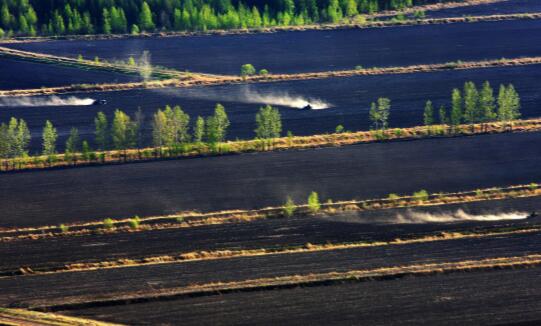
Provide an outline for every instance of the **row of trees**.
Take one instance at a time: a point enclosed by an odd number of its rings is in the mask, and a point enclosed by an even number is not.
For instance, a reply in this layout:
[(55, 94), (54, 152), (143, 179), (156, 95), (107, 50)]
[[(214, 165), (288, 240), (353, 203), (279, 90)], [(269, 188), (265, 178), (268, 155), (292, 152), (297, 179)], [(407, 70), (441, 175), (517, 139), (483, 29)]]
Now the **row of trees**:
[[(472, 82), (466, 82), (462, 91), (456, 88), (452, 90), (451, 101), (451, 110), (449, 113), (443, 105), (438, 109), (439, 120), (439, 124), (455, 126), (464, 123), (470, 124), (479, 123), (486, 123), (494, 121), (508, 122), (521, 117), (520, 109), (521, 107), (519, 95), (512, 84), (506, 85), (500, 85), (497, 100), (494, 95), (494, 91), (489, 82), (485, 81), (480, 89)], [(433, 104), (430, 100), (426, 102), (423, 118), (425, 125), (431, 125), (436, 124), (435, 112)]]
[[(230, 122), (225, 109), (221, 104), (217, 104), (213, 115), (206, 117), (198, 116), (194, 124), (190, 127), (190, 116), (183, 111), (179, 106), (172, 107), (168, 106), (154, 113), (152, 121), (152, 142), (155, 147), (174, 147), (192, 142), (214, 144), (225, 141)], [(98, 150), (106, 150), (110, 149), (123, 150), (131, 148), (140, 148), (144, 146), (143, 127), (144, 117), (140, 109), (132, 117), (120, 110), (115, 110), (111, 123), (103, 112), (99, 112), (94, 119), (94, 144)], [(26, 122), (22, 119), (12, 118), (8, 124), (0, 124), (0, 158), (6, 158), (23, 157), (28, 156), (31, 134)], [(256, 138), (266, 139), (279, 137), (282, 131), (281, 117), (278, 110), (270, 106), (264, 106), (256, 115)], [(58, 131), (50, 121), (46, 121), (42, 131), (42, 149), (41, 154), (51, 156), (57, 154), (57, 143)], [(65, 144), (65, 153), (68, 155), (76, 153), (90, 153), (91, 149), (88, 140), (82, 140), (77, 128), (72, 128)]]
[(300, 25), (321, 22), (337, 22), (344, 18), (353, 17), (363, 13), (370, 13), (385, 9), (398, 9), (431, 2), (441, 2), (441, 0), (282, 0), (265, 1), (247, 0), (242, 1), (234, 0), (84, 0), (54, 1), (31, 0), (0, 0), (0, 30), (9, 34), (32, 35), (40, 34), (47, 35), (68, 34), (119, 33), (161, 30), (174, 30), (178, 31), (259, 27), (278, 25)]
[[(458, 89), (453, 90), (451, 98), (451, 109), (449, 113), (443, 105), (439, 109), (439, 124), (454, 126), (464, 123), (487, 123), (493, 121), (509, 122), (520, 117), (520, 97), (512, 84), (500, 86), (497, 99), (489, 82), (485, 81), (480, 90), (473, 82), (466, 82), (462, 91)], [(198, 116), (192, 126), (190, 122), (190, 116), (182, 110), (180, 106), (168, 106), (155, 112), (152, 117), (152, 142), (155, 147), (173, 147), (190, 143), (206, 143), (212, 145), (226, 140), (227, 130), (230, 124), (225, 108), (221, 104), (217, 104), (213, 115), (206, 117)], [(140, 109), (132, 117), (120, 110), (115, 110), (111, 123), (103, 112), (99, 112), (94, 120), (95, 128), (94, 142), (98, 150), (116, 149), (121, 150), (143, 147), (145, 142), (143, 131), (144, 117)], [(28, 155), (31, 134), (25, 121), (21, 119), (11, 118), (8, 124), (2, 123), (0, 127), (0, 158), (22, 157)], [(257, 139), (270, 139), (280, 137), (282, 132), (282, 122), (280, 112), (271, 106), (261, 107), (255, 118), (256, 127), (254, 131)], [(391, 108), (391, 101), (387, 98), (380, 98), (372, 104), (368, 115), (374, 130), (386, 130)], [(42, 134), (42, 155), (56, 155), (57, 130), (50, 121), (46, 121)], [(87, 153), (91, 150), (88, 141), (81, 141), (78, 130), (72, 127), (65, 145), (66, 154), (81, 152)], [(433, 103), (429, 99), (426, 103), (423, 116), (425, 125), (435, 125), (436, 121)]]

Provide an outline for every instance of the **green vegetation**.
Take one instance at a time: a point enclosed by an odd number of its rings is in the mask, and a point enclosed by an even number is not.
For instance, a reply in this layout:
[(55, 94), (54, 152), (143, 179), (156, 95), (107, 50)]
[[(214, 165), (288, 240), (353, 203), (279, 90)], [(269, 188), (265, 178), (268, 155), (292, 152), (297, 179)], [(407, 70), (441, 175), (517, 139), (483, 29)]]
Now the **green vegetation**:
[(244, 77), (251, 76), (256, 74), (256, 70), (254, 66), (251, 64), (245, 64), (241, 66), (241, 68), (240, 75)]
[(69, 228), (68, 226), (64, 224), (60, 224), (59, 228), (62, 233), (66, 233), (69, 232)]
[(111, 218), (107, 218), (103, 220), (103, 227), (108, 230), (112, 230), (114, 227), (115, 223)]
[(391, 105), (391, 101), (387, 98), (379, 98), (377, 101), (377, 105), (374, 101), (371, 105), (371, 108), (369, 112), (369, 118), (373, 125), (374, 130), (385, 130), (388, 125), (388, 120), (390, 113)]
[(288, 197), (283, 207), (283, 215), (286, 217), (290, 217), (294, 215), (296, 208), (296, 206), (292, 199), (289, 197)]
[(429, 99), (426, 103), (424, 113), (424, 125), (426, 126), (433, 125), (434, 123), (434, 109), (431, 101)]
[[(505, 123), (518, 119), (521, 115), (520, 110), (520, 97), (512, 84), (506, 85), (500, 85), (499, 93), (496, 107), (493, 89), (488, 81), (484, 81), (480, 92), (474, 82), (465, 82), (463, 93), (458, 89), (453, 89), (451, 99), (451, 113), (449, 121), (444, 106), (440, 107), (439, 114), (440, 124), (445, 125), (450, 124), (454, 129), (463, 122), (472, 125), (476, 123), (480, 123), (485, 125), (490, 122), (499, 121)], [(425, 125), (430, 125), (434, 123), (432, 102), (428, 100), (423, 116)]]
[[(176, 31), (203, 31), (217, 29), (259, 28), (264, 27), (298, 25), (329, 22), (337, 23), (346, 19), (361, 23), (366, 19), (361, 15), (388, 9), (401, 9), (415, 5), (433, 2), (429, 0), (296, 0), (259, 1), (247, 0), (243, 1), (221, 0), (145, 0), (72, 1), (15, 0), (0, 0), (0, 34), (8, 36), (17, 35), (60, 35), (64, 34), (125, 33), (138, 34), (142, 31), (150, 32), (159, 30)], [(416, 12), (413, 17), (418, 18), (425, 17), (421, 12)]]
[(421, 190), (417, 192), (414, 192), (413, 197), (416, 200), (421, 201), (425, 201), (429, 199), (429, 195), (427, 191), (425, 190)]
[(318, 193), (313, 191), (312, 191), (309, 196), (308, 199), (308, 207), (311, 213), (314, 214), (320, 211), (321, 205), (319, 199)]
[(255, 130), (256, 138), (263, 139), (270, 139), (280, 137), (282, 130), (282, 125), (281, 116), (278, 110), (269, 105), (261, 108), (259, 112), (256, 115), (256, 123), (257, 127)]
[(54, 155), (56, 152), (56, 143), (57, 137), (58, 137), (56, 128), (54, 128), (53, 124), (48, 120), (47, 120), (43, 129), (42, 137), (43, 143), (43, 155)]
[(129, 220), (128, 223), (129, 227), (132, 229), (137, 230), (139, 228), (140, 224), (140, 218), (137, 216), (135, 216), (135, 217)]

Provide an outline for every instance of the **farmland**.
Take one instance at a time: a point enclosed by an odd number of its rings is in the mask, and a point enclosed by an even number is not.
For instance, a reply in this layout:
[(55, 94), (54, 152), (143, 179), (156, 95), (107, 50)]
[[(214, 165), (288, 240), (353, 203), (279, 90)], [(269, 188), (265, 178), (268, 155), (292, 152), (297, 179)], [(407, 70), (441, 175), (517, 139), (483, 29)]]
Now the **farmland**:
[[(531, 0), (442, 2), (414, 1), (412, 5), (379, 0), (381, 7), (369, 9), (370, 1), (317, 2), (320, 12), (302, 11), (305, 1), (278, 2), (266, 9), (221, 1), (227, 10), (205, 0), (195, 3), (134, 0), (131, 8), (120, 2), (87, 7), (83, 2), (48, 12), (35, 0), (17, 5), (0, 0), (0, 189), (0, 323), (39, 325), (300, 325), (474, 325), (535, 324), (541, 321), (538, 280), (541, 274), (541, 99), (540, 4)], [(223, 20), (228, 17), (239, 15), (237, 23)]]
[[(129, 56), (139, 57), (144, 49), (150, 52), (153, 64), (181, 70), (223, 74), (238, 74), (242, 64), (250, 63), (259, 69), (266, 69), (273, 73), (322, 71), (352, 69), (356, 66), (371, 67), (399, 66), (457, 61), (509, 58), (524, 56), (539, 56), (541, 52), (535, 44), (539, 42), (539, 30), (541, 23), (537, 20), (529, 21), (505, 21), (426, 26), (411, 26), (391, 28), (359, 30), (355, 29), (328, 31), (280, 32), (270, 34), (236, 35), (209, 37), (196, 36), (192, 37), (83, 41), (59, 41), (39, 43), (23, 43), (7, 44), (13, 48), (76, 58), (80, 53), (86, 58), (92, 59), (96, 57), (112, 60), (127, 60)], [(422, 55), (430, 50), (430, 56)], [(206, 49), (220, 49), (210, 51)]]
[[(333, 132), (337, 125), (342, 125), (348, 130), (369, 130), (370, 124), (367, 118), (371, 103), (379, 97), (389, 97), (392, 101), (392, 112), (388, 123), (393, 127), (409, 127), (422, 124), (422, 112), (425, 102), (430, 99), (436, 107), (443, 105), (449, 107), (451, 91), (456, 87), (460, 88), (465, 81), (473, 81), (480, 85), (483, 81), (490, 81), (492, 85), (513, 83), (522, 97), (522, 112), (524, 118), (539, 117), (541, 98), (537, 91), (539, 87), (540, 64), (531, 66), (449, 71), (396, 75), (366, 76), (242, 85), (230, 85), (206, 87), (111, 92), (77, 93), (59, 96), (63, 98), (73, 96), (80, 98), (105, 99), (108, 104), (100, 106), (69, 106), (5, 107), (0, 112), (0, 121), (7, 121), (11, 117), (24, 118), (35, 137), (31, 145), (33, 151), (39, 150), (41, 143), (39, 133), (46, 120), (51, 120), (59, 132), (59, 147), (62, 148), (72, 127), (78, 128), (82, 138), (91, 138), (94, 131), (94, 118), (99, 110), (111, 117), (115, 109), (120, 108), (132, 116), (140, 107), (145, 117), (144, 132), (148, 144), (151, 137), (152, 113), (166, 105), (180, 105), (194, 120), (198, 116), (207, 116), (211, 114), (217, 101), (225, 106), (231, 122), (228, 139), (250, 139), (254, 137), (255, 115), (265, 100), (273, 101), (287, 93), (290, 98), (317, 99), (330, 104), (330, 109), (309, 112), (278, 105), (282, 118), (284, 131), (290, 131), (295, 135), (313, 135)], [(262, 97), (251, 104), (251, 96)]]

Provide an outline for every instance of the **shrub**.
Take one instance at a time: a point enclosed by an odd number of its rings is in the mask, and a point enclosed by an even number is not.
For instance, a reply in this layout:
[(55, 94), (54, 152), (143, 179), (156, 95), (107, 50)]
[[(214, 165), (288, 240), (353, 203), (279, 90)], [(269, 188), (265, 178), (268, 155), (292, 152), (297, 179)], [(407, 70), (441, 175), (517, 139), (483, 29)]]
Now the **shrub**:
[(286, 203), (284, 205), (282, 211), (284, 216), (287, 217), (292, 217), (296, 209), (296, 207), (293, 201), (290, 197), (287, 197)]
[(403, 134), (403, 130), (399, 128), (398, 128), (394, 130), (394, 133), (395, 137), (400, 138)]
[(538, 188), (538, 184), (536, 183), (530, 183), (528, 187), (529, 187), (530, 190), (534, 190)]
[(426, 15), (425, 11), (421, 10), (416, 10), (418, 11), (415, 11), (413, 15), (415, 19), (421, 19), (426, 17)]
[(361, 65), (356, 65), (355, 68), (355, 70), (362, 70), (365, 68)]
[(60, 224), (59, 228), (62, 233), (65, 233), (69, 231), (69, 226), (68, 226), (64, 224)]
[(103, 220), (103, 227), (108, 230), (110, 230), (114, 228), (114, 222), (111, 218), (107, 218)]
[(248, 76), (254, 75), (256, 74), (256, 70), (255, 67), (251, 64), (245, 64), (241, 66), (241, 76), (245, 77)]
[(258, 74), (262, 76), (265, 76), (269, 74), (269, 71), (266, 69), (261, 69)]
[(140, 225), (140, 218), (137, 216), (135, 216), (135, 217), (129, 220), (129, 222), (128, 222), (131, 229), (138, 229)]
[(413, 197), (417, 200), (421, 201), (425, 201), (428, 200), (429, 196), (428, 192), (424, 189), (417, 192), (414, 192)]
[(400, 198), (397, 194), (393, 193), (392, 193), (388, 195), (388, 199), (394, 201), (399, 199)]
[(337, 125), (335, 129), (335, 133), (343, 133), (345, 129), (343, 125), (339, 124), (341, 125)]
[(308, 199), (308, 206), (311, 213), (314, 214), (318, 212), (320, 210), (321, 206), (319, 199), (318, 193), (313, 191), (312, 191), (309, 196)]
[(483, 195), (483, 191), (481, 189), (477, 189), (475, 192), (475, 194), (477, 197), (481, 197)]
[(177, 223), (183, 223), (184, 221), (184, 217), (180, 216), (176, 218)]

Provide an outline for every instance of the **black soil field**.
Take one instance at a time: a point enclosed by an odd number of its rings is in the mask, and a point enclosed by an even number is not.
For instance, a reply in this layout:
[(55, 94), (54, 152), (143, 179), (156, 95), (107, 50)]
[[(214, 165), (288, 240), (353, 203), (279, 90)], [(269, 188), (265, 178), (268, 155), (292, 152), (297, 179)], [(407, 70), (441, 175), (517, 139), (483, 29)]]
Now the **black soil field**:
[[(441, 104), (450, 107), (450, 95), (453, 88), (462, 88), (465, 81), (474, 81), (479, 85), (488, 79), (496, 91), (500, 84), (513, 83), (521, 96), (523, 117), (537, 117), (541, 116), (541, 65), (532, 66), (438, 72), (380, 76), (368, 76), (246, 85), (235, 85), (182, 89), (140, 90), (117, 92), (74, 94), (80, 98), (106, 99), (109, 104), (96, 106), (31, 107), (1, 108), (0, 121), (6, 121), (12, 116), (24, 118), (33, 132), (32, 150), (39, 151), (41, 146), (41, 130), (46, 120), (51, 120), (59, 132), (58, 145), (62, 149), (71, 128), (77, 126), (83, 138), (92, 139), (94, 130), (93, 121), (97, 111), (103, 111), (111, 118), (115, 109), (120, 108), (133, 115), (139, 107), (143, 110), (146, 122), (144, 129), (150, 143), (152, 114), (159, 108), (163, 108), (166, 104), (179, 105), (195, 120), (198, 115), (207, 116), (212, 114), (216, 103), (220, 102), (226, 107), (231, 123), (228, 134), (229, 139), (254, 137), (255, 115), (262, 103), (241, 103), (252, 101), (283, 105), (279, 106), (282, 118), (284, 134), (289, 130), (296, 135), (309, 135), (333, 132), (339, 123), (349, 130), (369, 130), (368, 114), (370, 103), (380, 97), (386, 97), (392, 100), (390, 127), (404, 127), (422, 124), (425, 101), (431, 99), (437, 109)], [(302, 100), (319, 99), (332, 105), (330, 109), (305, 111), (283, 106), (285, 104), (305, 103)]]
[(415, 26), (377, 29), (291, 32), (282, 32), (270, 34), (160, 38), (150, 38), (96, 41), (62, 41), (20, 44), (8, 44), (14, 48), (74, 57), (81, 54), (88, 58), (100, 57), (110, 59), (120, 59), (125, 60), (130, 56), (140, 56), (143, 50), (149, 50), (154, 64), (190, 71), (229, 74), (238, 74), (242, 64), (250, 63), (255, 65), (257, 69), (265, 68), (272, 72), (301, 72), (352, 69), (359, 64), (365, 67), (398, 66), (415, 64), (438, 63), (460, 60), (498, 59), (502, 57), (541, 56), (541, 50), (537, 45), (541, 40), (541, 20), (534, 21), (518, 21), (471, 23), (445, 25)]
[[(0, 263), (0, 273), (16, 271), (21, 267), (44, 268), (58, 267), (68, 263), (97, 262), (114, 259), (170, 255), (194, 251), (237, 250), (241, 249), (280, 248), (291, 246), (302, 246), (307, 243), (318, 244), (330, 243), (389, 241), (399, 238), (404, 239), (429, 235), (438, 232), (458, 232), (474, 229), (488, 231), (496, 228), (519, 227), (537, 225), (540, 221), (536, 219), (490, 221), (479, 222), (467, 221), (448, 223), (432, 223), (400, 224), (396, 218), (398, 214), (407, 214), (409, 210), (403, 209), (394, 209), (328, 217), (312, 217), (288, 219), (270, 219), (238, 224), (212, 225), (201, 227), (143, 232), (107, 234), (35, 240), (22, 240), (0, 243), (0, 256), (4, 258)], [(436, 214), (454, 213), (461, 209), (471, 214), (480, 215), (520, 212), (524, 215), (534, 211), (541, 212), (541, 200), (537, 198), (515, 199), (419, 208), (413, 211)], [(378, 223), (383, 221), (389, 221), (383, 225)], [(397, 223), (389, 223), (393, 219)]]
[(541, 12), (541, 2), (534, 0), (511, 0), (503, 2), (491, 4), (487, 4), (457, 8), (445, 9), (433, 11), (426, 11), (426, 16), (435, 18), (448, 17), (475, 16), (486, 15), (505, 14), (528, 13)]
[(136, 77), (127, 76), (123, 74), (101, 71), (81, 70), (81, 69), (22, 61), (5, 58), (0, 58), (0, 87), (1, 90), (14, 89), (24, 89), (46, 87), (63, 86), (72, 84), (93, 83), (103, 83), (126, 82), (141, 79)]
[(312, 150), (262, 153), (193, 159), (173, 160), (133, 164), (3, 174), (0, 189), (0, 205), (3, 209), (2, 227), (56, 224), (101, 218), (158, 215), (193, 209), (208, 211), (241, 208), (254, 208), (282, 204), (289, 194), (298, 202), (305, 201), (309, 191), (318, 191), (323, 200), (330, 198), (337, 200), (379, 198), (391, 193), (407, 194), (424, 188), (431, 192), (452, 191), (527, 183), (540, 180), (541, 147), (536, 145), (541, 139), (541, 133), (509, 134), (359, 145), (340, 148), (328, 148)]
[(213, 260), (108, 269), (93, 271), (60, 273), (44, 275), (7, 277), (0, 279), (1, 294), (0, 305), (8, 305), (14, 303), (29, 303), (39, 301), (43, 304), (62, 303), (67, 297), (83, 295), (90, 297), (118, 293), (140, 292), (214, 282), (225, 282), (313, 273), (342, 272), (358, 269), (367, 269), (417, 264), (426, 264), (528, 255), (532, 253), (538, 253), (538, 244), (541, 239), (541, 233), (528, 235), (506, 236), (483, 239), (467, 239), (405, 245), (278, 255), (273, 255), (254, 257), (244, 257), (221, 260)]
[(186, 325), (214, 324), (219, 325), (244, 325), (248, 324), (267, 325), (289, 325), (302, 323), (311, 325), (352, 324), (387, 325), (492, 325), (528, 322), (532, 325), (541, 322), (541, 268), (533, 268), (524, 270), (510, 270), (462, 273), (436, 276), (407, 278), (403, 279), (307, 288), (233, 294), (124, 306), (106, 307), (64, 312), (68, 314), (131, 324), (141, 324), (174, 323), (180, 320)]

